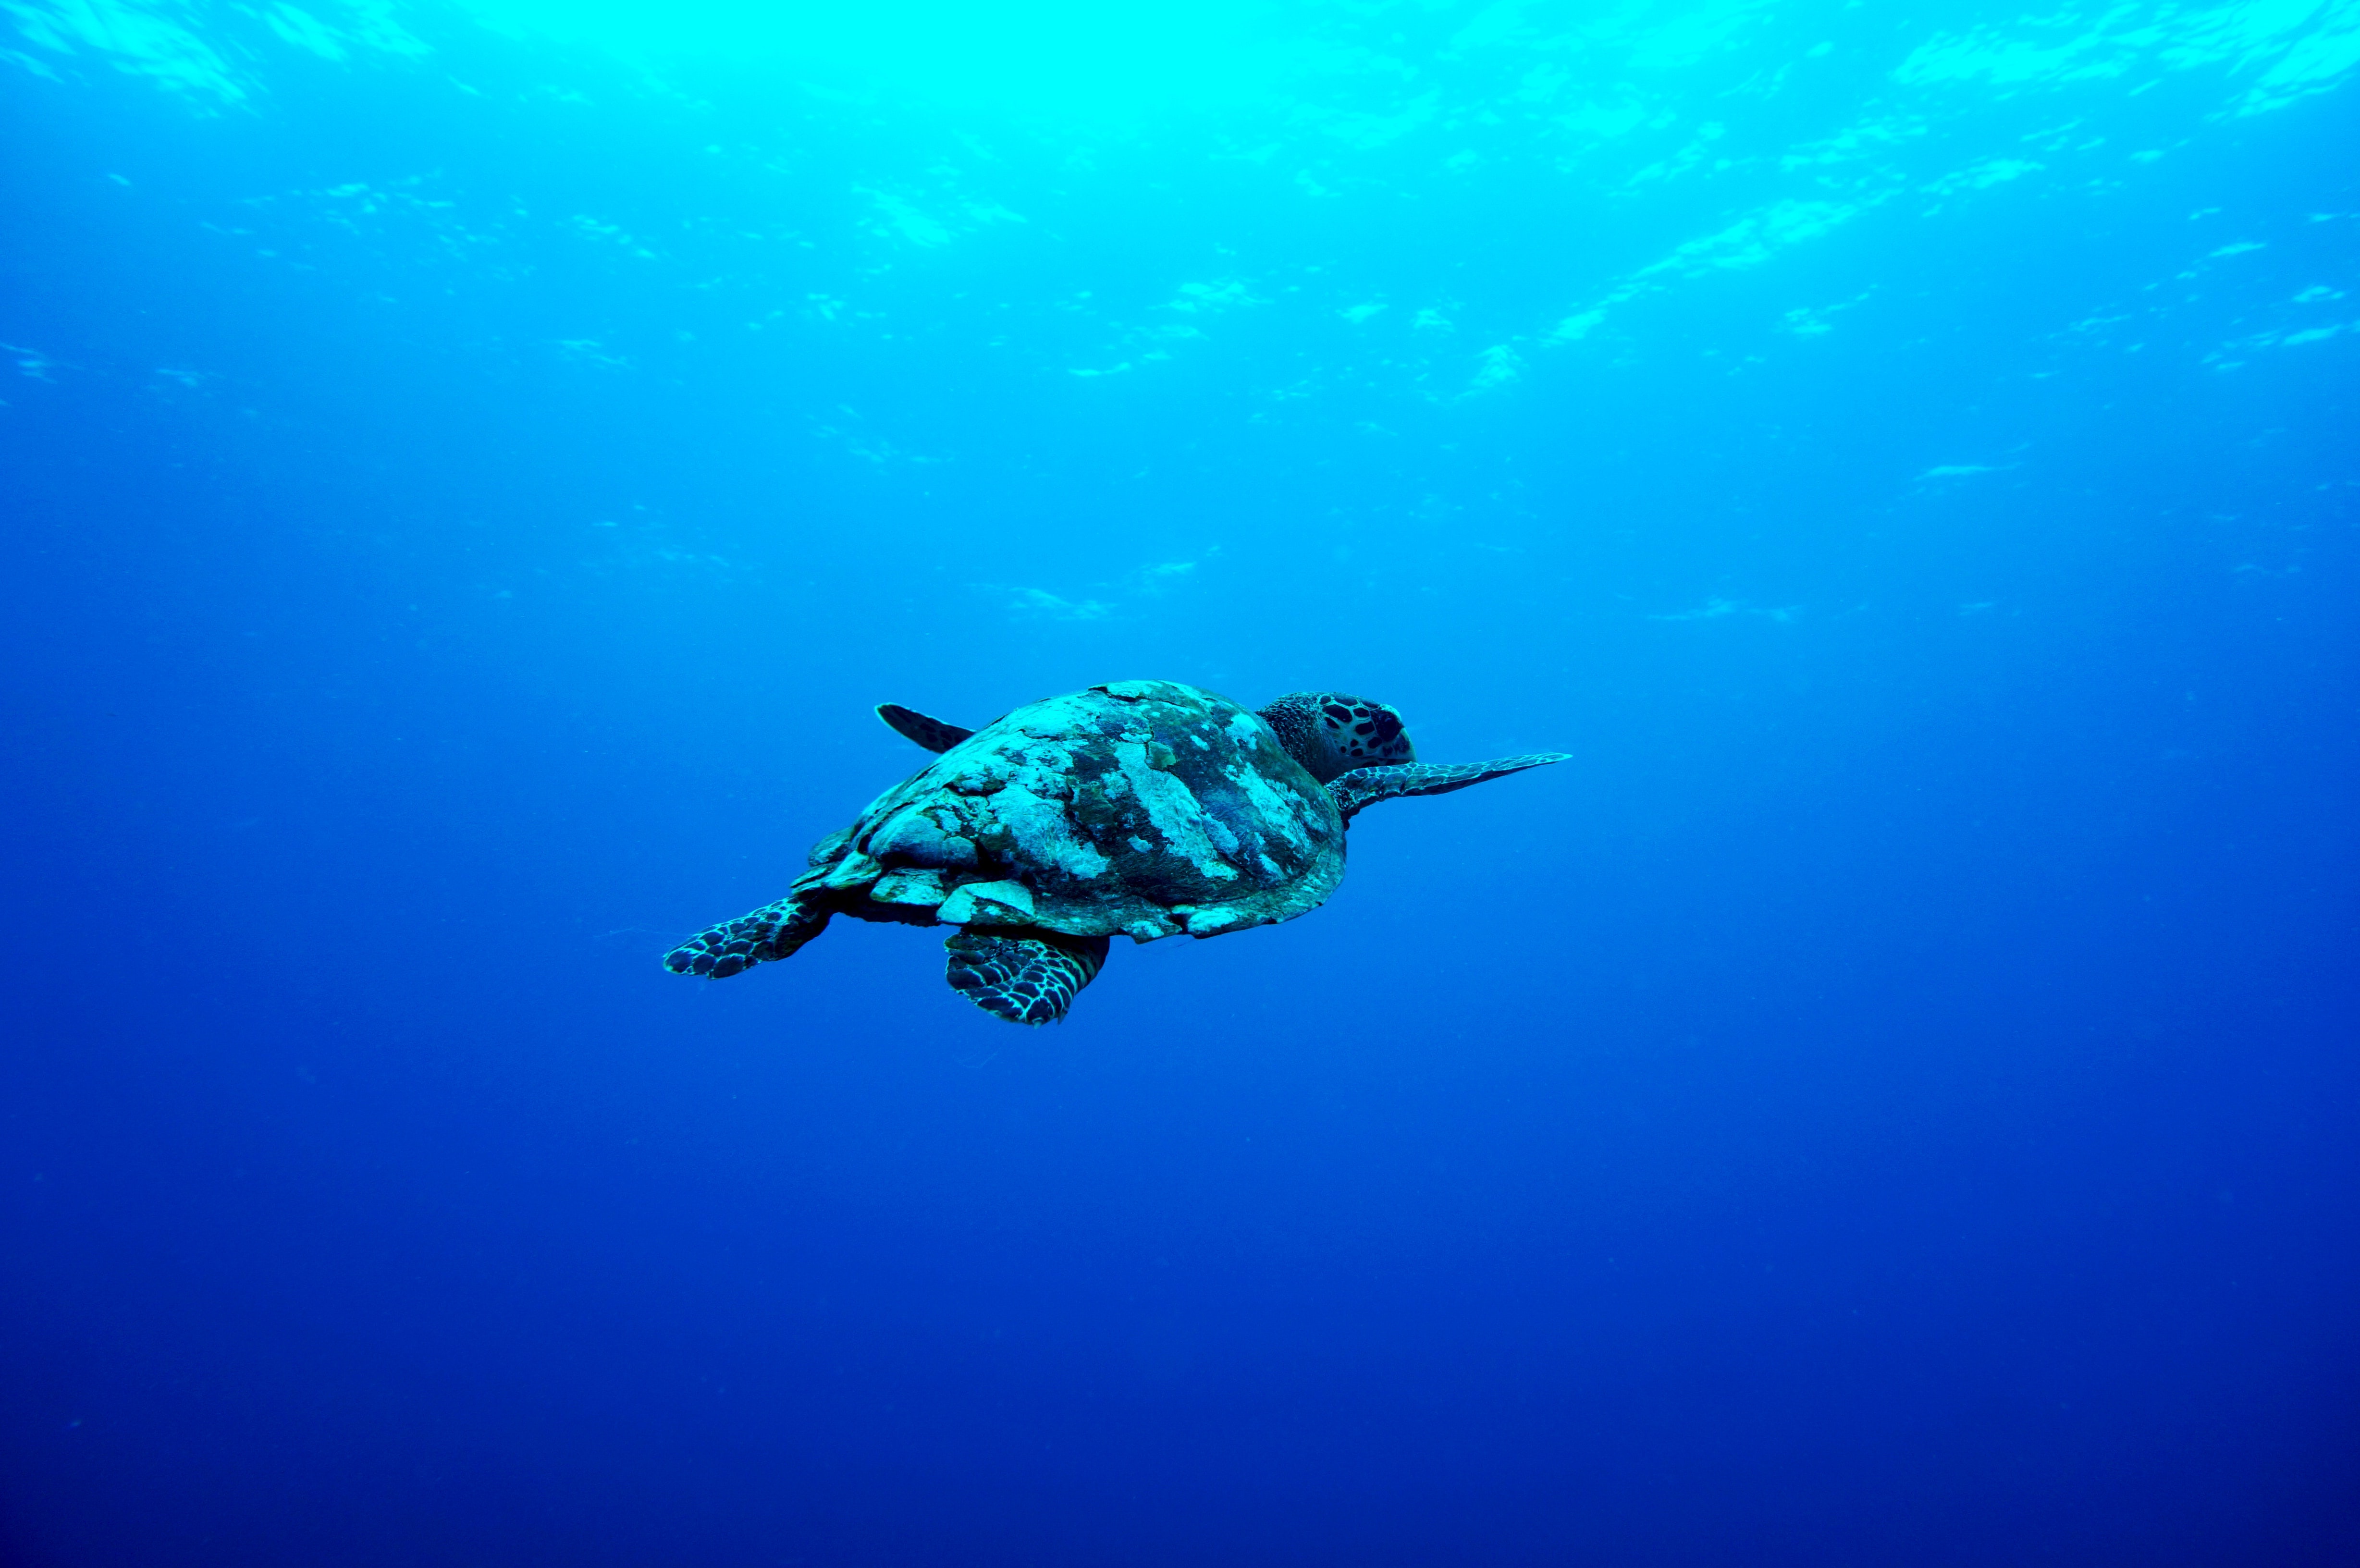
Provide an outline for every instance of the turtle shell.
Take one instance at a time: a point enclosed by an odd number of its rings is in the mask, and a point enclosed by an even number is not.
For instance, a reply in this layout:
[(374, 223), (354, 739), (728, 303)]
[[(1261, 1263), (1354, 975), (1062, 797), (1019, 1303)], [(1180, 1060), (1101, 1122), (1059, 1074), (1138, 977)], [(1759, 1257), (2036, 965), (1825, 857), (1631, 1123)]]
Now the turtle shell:
[(1261, 718), (1225, 698), (1182, 683), (1142, 681), (1109, 683), (1023, 706), (953, 746), (931, 766), (880, 797), (847, 832), (823, 842), (798, 889), (830, 889), (840, 911), (867, 919), (934, 925), (1033, 927), (1079, 936), (1129, 934), (1140, 942), (1183, 932), (1200, 937), (1288, 919), (1319, 906), (1342, 878), (1344, 821), (1328, 790), (1291, 757)]

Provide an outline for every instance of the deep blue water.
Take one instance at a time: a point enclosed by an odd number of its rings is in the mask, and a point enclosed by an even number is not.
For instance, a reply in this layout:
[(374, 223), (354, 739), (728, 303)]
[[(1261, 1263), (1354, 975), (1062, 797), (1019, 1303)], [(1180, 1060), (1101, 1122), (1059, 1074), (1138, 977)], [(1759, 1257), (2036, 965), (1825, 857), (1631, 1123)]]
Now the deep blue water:
[[(560, 8), (13, 0), (0, 9), (0, 679), (6, 734), (0, 1195), (0, 1553), (13, 1565), (2351, 1564), (2360, 1562), (2360, 1073), (2355, 972), (2360, 532), (2360, 4), (2335, 0), (2098, 6), (1402, 4), (1190, 10)], [(842, 921), (795, 959), (717, 985), (663, 973), (672, 942), (782, 893), (809, 845), (923, 759), (870, 714), (890, 700), (973, 725), (1032, 698), (1129, 676), (1191, 681), (1247, 702), (1332, 686), (1398, 704), (1429, 759), (1565, 749), (1566, 765), (1360, 819), (1342, 890), (1287, 926), (1119, 950), (1060, 1028), (1002, 1025), (945, 987), (934, 932)]]

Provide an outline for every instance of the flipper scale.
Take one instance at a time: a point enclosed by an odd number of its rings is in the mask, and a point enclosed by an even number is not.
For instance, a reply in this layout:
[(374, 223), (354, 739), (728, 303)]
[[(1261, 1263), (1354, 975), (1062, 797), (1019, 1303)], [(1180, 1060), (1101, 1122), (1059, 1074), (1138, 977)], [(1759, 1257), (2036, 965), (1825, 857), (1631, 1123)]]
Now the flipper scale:
[(708, 929), (669, 953), (662, 961), (670, 972), (714, 979), (727, 978), (756, 964), (787, 958), (821, 932), (832, 913), (823, 903), (800, 896), (791, 896), (737, 919)]
[(1109, 953), (1109, 940), (1107, 936), (1076, 937), (1039, 931), (968, 929), (946, 940), (946, 982), (978, 1007), (1007, 1021), (1032, 1025), (1062, 1021), (1075, 996), (1095, 977)]
[(1384, 799), (1447, 793), (1522, 770), (1568, 760), (1569, 753), (1530, 754), (1473, 764), (1444, 764), (1415, 763), (1354, 769), (1334, 779), (1326, 786), (1346, 820), (1366, 807)]

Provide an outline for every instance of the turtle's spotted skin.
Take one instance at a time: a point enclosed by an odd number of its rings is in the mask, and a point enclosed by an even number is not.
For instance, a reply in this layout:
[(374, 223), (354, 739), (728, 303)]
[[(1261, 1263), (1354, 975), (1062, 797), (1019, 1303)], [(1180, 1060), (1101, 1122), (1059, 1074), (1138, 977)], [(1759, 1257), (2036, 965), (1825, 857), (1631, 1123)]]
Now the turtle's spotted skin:
[(1390, 706), (1338, 692), (1303, 691), (1284, 695), (1259, 711), (1286, 748), (1323, 784), (1358, 768), (1405, 763), (1415, 756), (1400, 714)]
[(1399, 714), (1384, 705), (1333, 692), (1293, 692), (1256, 714), (1217, 694), (1173, 682), (1124, 681), (1034, 702), (972, 733), (890, 703), (878, 710), (888, 724), (939, 757), (874, 801), (851, 827), (820, 842), (786, 898), (699, 934), (666, 956), (672, 971), (718, 979), (797, 951), (836, 917), (964, 928), (949, 940), (949, 984), (996, 1016), (1030, 1025), (1056, 1020), (1098, 973), (1114, 934), (1145, 942), (1183, 933), (1201, 938), (1290, 919), (1320, 905), (1342, 879), (1347, 820), (1377, 800), (1448, 791), (1562, 757), (1551, 753), (1464, 766), (1418, 764)]

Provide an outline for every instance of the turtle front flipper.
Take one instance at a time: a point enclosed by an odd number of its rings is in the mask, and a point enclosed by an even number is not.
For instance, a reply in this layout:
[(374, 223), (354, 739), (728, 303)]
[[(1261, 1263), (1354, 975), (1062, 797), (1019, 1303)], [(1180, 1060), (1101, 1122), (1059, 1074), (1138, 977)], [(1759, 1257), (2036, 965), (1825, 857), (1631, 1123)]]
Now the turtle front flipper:
[(938, 754), (945, 752), (974, 734), (972, 730), (951, 724), (897, 704), (884, 702), (875, 709), (879, 717), (898, 734), (928, 750)]
[(1097, 975), (1109, 953), (1108, 936), (1076, 937), (1038, 930), (970, 929), (958, 931), (946, 940), (946, 983), (976, 1005), (1001, 1019), (1032, 1026), (1062, 1020), (1076, 996)]
[(745, 915), (705, 931), (666, 954), (663, 965), (672, 972), (716, 979), (732, 976), (755, 964), (787, 958), (822, 931), (833, 912), (824, 901), (809, 895), (792, 895)]
[(1357, 812), (1383, 799), (1447, 793), (1525, 769), (1568, 760), (1569, 754), (1550, 753), (1527, 755), (1474, 764), (1452, 765), (1416, 763), (1357, 768), (1336, 777), (1326, 786), (1347, 822)]

